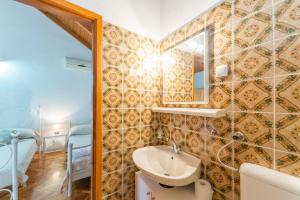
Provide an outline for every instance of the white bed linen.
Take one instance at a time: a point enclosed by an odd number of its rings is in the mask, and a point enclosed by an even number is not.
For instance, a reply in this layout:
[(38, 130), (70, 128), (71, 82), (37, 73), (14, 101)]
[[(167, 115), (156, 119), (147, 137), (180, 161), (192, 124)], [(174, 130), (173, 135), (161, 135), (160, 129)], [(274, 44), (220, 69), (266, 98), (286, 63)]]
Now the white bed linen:
[[(27, 181), (28, 177), (26, 176), (26, 172), (33, 157), (37, 150), (37, 146), (36, 141), (35, 139), (27, 139), (18, 142), (18, 178), (24, 183)], [(3, 188), (11, 185), (12, 183), (12, 162), (10, 161), (6, 166), (0, 169), (0, 188)], [(5, 163), (8, 159), (10, 155), (10, 150), (6, 147), (2, 146), (1, 148), (0, 146), (0, 166)]]
[(70, 136), (69, 140), (69, 144), (71, 143), (73, 144), (73, 148), (83, 147), (85, 148), (75, 149), (73, 150), (72, 161), (72, 167), (75, 171), (88, 168), (91, 166), (91, 146), (86, 146), (91, 144), (91, 135), (89, 134), (85, 135), (74, 135)]

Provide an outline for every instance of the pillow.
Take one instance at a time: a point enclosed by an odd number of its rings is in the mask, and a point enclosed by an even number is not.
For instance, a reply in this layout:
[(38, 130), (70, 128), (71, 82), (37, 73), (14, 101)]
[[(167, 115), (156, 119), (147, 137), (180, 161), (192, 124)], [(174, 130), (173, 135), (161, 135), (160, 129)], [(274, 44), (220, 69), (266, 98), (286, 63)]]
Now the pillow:
[(8, 128), (10, 129), (6, 129), (0, 130), (0, 131), (4, 131), (9, 132), (10, 139), (11, 139), (11, 135), (10, 134), (14, 131), (16, 131), (18, 134), (18, 139), (21, 140), (35, 138), (35, 135), (34, 130), (25, 128)]
[(6, 130), (0, 130), (0, 143), (9, 144), (10, 144), (11, 140), (11, 134), (10, 136), (11, 132), (12, 131)]
[(86, 124), (82, 125), (74, 126), (70, 129), (70, 133), (68, 134), (73, 135), (82, 135), (91, 134), (91, 125), (89, 124)]

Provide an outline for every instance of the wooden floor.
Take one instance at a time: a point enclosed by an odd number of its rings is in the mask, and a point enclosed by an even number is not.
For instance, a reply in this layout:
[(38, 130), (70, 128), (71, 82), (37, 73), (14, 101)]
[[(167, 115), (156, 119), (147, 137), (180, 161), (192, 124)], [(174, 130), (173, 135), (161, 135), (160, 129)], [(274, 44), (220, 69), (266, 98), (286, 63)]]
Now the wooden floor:
[[(66, 156), (65, 152), (55, 152), (57, 153), (36, 154), (29, 167), (27, 174), (29, 177), (26, 187), (19, 187), (19, 200), (90, 200), (90, 178), (80, 180), (73, 183), (73, 195), (69, 198), (68, 198), (65, 190), (63, 194), (60, 193), (60, 187), (62, 183), (66, 168)], [(9, 200), (8, 195), (4, 196), (0, 196), (0, 200)]]

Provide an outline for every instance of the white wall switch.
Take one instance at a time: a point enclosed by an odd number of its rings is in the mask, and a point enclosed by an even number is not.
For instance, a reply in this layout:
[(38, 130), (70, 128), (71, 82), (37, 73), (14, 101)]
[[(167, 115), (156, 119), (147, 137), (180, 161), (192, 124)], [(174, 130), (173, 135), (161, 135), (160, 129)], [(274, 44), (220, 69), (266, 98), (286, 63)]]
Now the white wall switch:
[(226, 63), (225, 65), (221, 65), (216, 67), (216, 71), (215, 76), (217, 78), (228, 76), (228, 66)]

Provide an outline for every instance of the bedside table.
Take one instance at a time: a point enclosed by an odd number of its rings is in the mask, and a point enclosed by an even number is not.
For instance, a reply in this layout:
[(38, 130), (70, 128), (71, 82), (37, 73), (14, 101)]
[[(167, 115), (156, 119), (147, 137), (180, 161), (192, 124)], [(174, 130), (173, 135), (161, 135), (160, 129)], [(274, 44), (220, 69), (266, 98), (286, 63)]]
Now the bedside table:
[(45, 136), (43, 138), (43, 153), (53, 152), (58, 151), (63, 151), (65, 147), (66, 141), (66, 135), (62, 135), (62, 134), (57, 135), (53, 134), (55, 135)]

